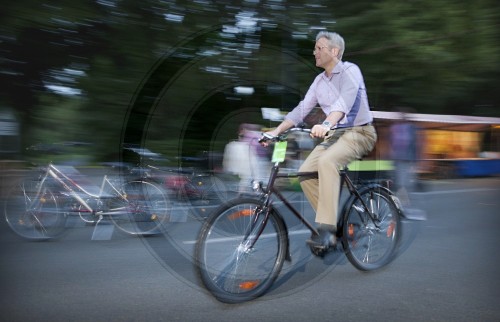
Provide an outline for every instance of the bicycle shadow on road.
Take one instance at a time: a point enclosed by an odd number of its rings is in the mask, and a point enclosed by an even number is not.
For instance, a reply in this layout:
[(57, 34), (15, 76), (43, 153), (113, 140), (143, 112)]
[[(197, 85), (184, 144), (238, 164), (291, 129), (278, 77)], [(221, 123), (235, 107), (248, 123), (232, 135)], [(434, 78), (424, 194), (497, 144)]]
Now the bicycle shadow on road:
[(408, 250), (413, 243), (416, 239), (421, 229), (423, 221), (410, 220), (406, 219), (402, 219), (401, 222), (402, 223), (401, 236), (398, 249), (395, 256), (395, 259), (403, 254), (407, 250)]
[[(266, 296), (285, 296), (299, 291), (315, 283), (324, 277), (333, 270), (339, 266), (349, 264), (340, 246), (340, 248), (327, 254), (322, 258), (310, 254), (307, 260), (303, 260), (298, 263), (294, 263), (294, 257), (301, 257), (292, 255), (292, 262), (287, 262), (283, 265), (291, 265), (292, 267), (288, 269), (284, 268), (282, 272), (278, 277)], [(310, 252), (308, 248), (304, 246), (303, 252)]]
[[(307, 260), (303, 260), (298, 263), (294, 263), (294, 258), (301, 258), (302, 252), (310, 252), (306, 246), (297, 254), (292, 254), (292, 262), (286, 262), (283, 270), (271, 288), (266, 296), (284, 296), (299, 291), (320, 280), (333, 270), (350, 263), (345, 255), (341, 244), (338, 244), (336, 251), (329, 252), (325, 257), (321, 258), (315, 256), (311, 254), (307, 258)], [(398, 249), (395, 255), (394, 261), (401, 255), (409, 249), (416, 239), (421, 229), (422, 221), (402, 220), (401, 238)], [(286, 264), (290, 266), (286, 270)]]

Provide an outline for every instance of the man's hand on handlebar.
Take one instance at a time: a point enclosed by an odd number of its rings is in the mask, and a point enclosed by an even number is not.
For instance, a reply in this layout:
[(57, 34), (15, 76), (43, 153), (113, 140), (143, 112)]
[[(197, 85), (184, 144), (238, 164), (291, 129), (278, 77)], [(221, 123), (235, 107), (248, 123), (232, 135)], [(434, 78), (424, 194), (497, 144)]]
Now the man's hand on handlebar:
[(330, 129), (320, 124), (317, 124), (312, 127), (310, 136), (314, 138), (324, 138)]
[(262, 133), (262, 137), (259, 139), (259, 143), (263, 146), (265, 147), (269, 146), (270, 141), (271, 141), (279, 135), (280, 134), (276, 129), (271, 131)]
[(273, 136), (267, 132), (263, 133), (262, 134), (262, 135), (260, 139), (259, 138), (259, 142), (262, 146), (266, 147), (270, 145), (268, 144), (276, 137), (274, 136)]
[[(290, 128), (280, 133), (277, 129), (268, 132), (264, 132), (258, 142), (263, 146), (267, 147), (272, 142), (287, 140), (286, 139), (289, 133), (294, 132), (300, 132), (307, 133), (314, 137), (311, 129), (306, 129), (302, 127), (293, 127), (295, 128)], [(320, 135), (324, 135), (321, 137), (324, 137), (328, 131), (328, 128), (324, 132), (317, 128), (316, 137), (320, 137)]]

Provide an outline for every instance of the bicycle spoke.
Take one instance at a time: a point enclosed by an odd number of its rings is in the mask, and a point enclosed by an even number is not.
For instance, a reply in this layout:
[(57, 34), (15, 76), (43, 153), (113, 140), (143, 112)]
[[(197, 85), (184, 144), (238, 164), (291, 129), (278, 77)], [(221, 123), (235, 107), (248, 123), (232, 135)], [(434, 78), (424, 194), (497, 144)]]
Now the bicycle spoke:
[[(391, 261), (398, 241), (399, 229), (399, 215), (397, 209), (389, 195), (379, 189), (372, 188), (361, 193), (362, 201), (356, 198), (350, 207), (348, 212), (344, 216), (345, 225), (344, 234), (344, 244), (348, 258), (358, 269), (365, 270), (370, 270), (379, 268)], [(367, 210), (363, 205), (363, 203), (368, 206)]]
[(365, 255), (364, 254), (363, 261), (365, 263), (369, 263), (370, 261), (369, 255), (370, 255), (371, 244), (372, 240), (372, 236), (368, 236), (368, 241), (367, 243)]
[(258, 205), (256, 201), (242, 203), (235, 202), (224, 207), (209, 218), (201, 230), (196, 249), (196, 257), (199, 264), (198, 268), (203, 281), (209, 290), (220, 300), (226, 302), (236, 302), (253, 298), (264, 292), (273, 282), (280, 270), (285, 254), (283, 246), (286, 241), (281, 230), (285, 228), (272, 214), (269, 219), (265, 226), (263, 222), (264, 214), (258, 214)]
[(35, 180), (27, 179), (12, 188), (5, 202), (4, 212), (6, 220), (9, 226), (15, 233), (24, 238), (35, 240), (43, 240), (58, 237), (64, 230), (67, 217), (66, 213), (59, 211), (56, 197), (48, 187), (42, 187), (41, 192), (38, 187), (39, 182)]
[(214, 276), (214, 283), (218, 285), (222, 288), (229, 290), (235, 293), (244, 292), (248, 291), (254, 288), (259, 284), (259, 280), (254, 279), (252, 280), (240, 280), (238, 277), (248, 264), (249, 259), (248, 254), (248, 249), (242, 244), (240, 244), (233, 254), (228, 257), (226, 264), (221, 263), (221, 274)]
[(118, 196), (110, 201), (110, 210), (105, 214), (110, 215), (116, 226), (126, 233), (140, 235), (155, 234), (160, 232), (169, 219), (168, 211), (169, 211), (166, 197), (164, 193), (159, 187), (152, 183), (138, 180), (126, 183), (122, 188), (122, 195)]

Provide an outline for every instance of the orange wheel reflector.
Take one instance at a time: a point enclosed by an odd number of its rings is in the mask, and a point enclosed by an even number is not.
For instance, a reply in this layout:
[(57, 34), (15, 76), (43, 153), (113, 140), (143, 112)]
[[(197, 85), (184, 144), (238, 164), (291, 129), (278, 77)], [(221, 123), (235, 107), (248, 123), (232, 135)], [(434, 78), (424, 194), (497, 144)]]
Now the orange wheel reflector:
[(227, 217), (231, 220), (234, 220), (240, 217), (245, 216), (251, 216), (253, 214), (253, 210), (249, 209), (246, 209), (239, 211), (232, 214)]
[(246, 281), (239, 284), (240, 289), (249, 290), (250, 290), (256, 287), (259, 283), (259, 281)]
[(43, 197), (41, 197), (40, 200), (41, 203), (45, 203), (46, 201), (47, 200)]
[(158, 216), (156, 214), (152, 214), (151, 216), (151, 220), (153, 220), (153, 221), (158, 219)]
[(353, 224), (349, 224), (348, 229), (348, 235), (351, 237), (355, 236), (354, 235), (354, 226)]
[(393, 233), (395, 227), (395, 223), (393, 222), (391, 222), (387, 230), (387, 237), (391, 237), (391, 236)]

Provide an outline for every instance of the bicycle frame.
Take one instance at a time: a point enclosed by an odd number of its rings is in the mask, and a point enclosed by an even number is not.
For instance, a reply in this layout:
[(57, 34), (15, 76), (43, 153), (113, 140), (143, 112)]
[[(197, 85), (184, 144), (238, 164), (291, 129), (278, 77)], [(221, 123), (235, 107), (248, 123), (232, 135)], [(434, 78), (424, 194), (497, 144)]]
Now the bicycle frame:
[[(254, 246), (264, 229), (269, 216), (269, 209), (273, 202), (271, 198), (272, 195), (276, 195), (277, 197), (315, 236), (319, 235), (318, 230), (298, 211), (274, 185), (277, 178), (283, 178), (317, 177), (318, 172), (288, 173), (287, 174), (279, 173), (279, 166), (280, 162), (276, 162), (272, 168), (268, 184), (266, 188), (259, 186), (263, 193), (263, 206), (265, 207), (256, 214), (251, 226), (252, 228), (246, 233), (245, 237), (246, 243), (245, 248), (250, 249)], [(339, 170), (339, 173), (341, 178), (340, 187), (346, 186), (351, 196), (356, 196), (360, 201), (364, 209), (367, 213), (370, 219), (376, 228), (380, 228), (380, 225), (375, 218), (373, 210), (375, 205), (368, 206), (363, 199), (350, 178), (347, 173), (348, 169), (346, 165), (343, 169)], [(263, 210), (266, 210), (262, 222), (263, 224), (259, 226), (259, 230), (251, 240), (247, 240), (258, 221)], [(288, 254), (286, 259), (290, 259), (290, 254)]]
[(174, 169), (164, 169), (151, 165), (146, 165), (145, 167), (146, 171), (141, 170), (142, 172), (141, 176), (144, 178), (151, 179), (162, 184), (163, 187), (175, 193), (179, 196), (184, 196), (189, 198), (193, 197), (200, 198), (203, 194), (206, 188), (200, 180), (214, 176), (211, 171), (206, 172), (186, 171), (182, 170), (182, 168)]
[(319, 234), (317, 230), (310, 222), (306, 220), (304, 216), (294, 207), (290, 203), (277, 188), (273, 187), (276, 179), (281, 178), (293, 178), (305, 176), (313, 176), (318, 174), (316, 173), (302, 174), (296, 173), (282, 174), (279, 173), (280, 163), (276, 162), (272, 167), (269, 181), (267, 187), (262, 189), (264, 193), (264, 204), (267, 208), (272, 202), (271, 197), (273, 194), (277, 196), (294, 215), (310, 230), (317, 235)]
[[(284, 174), (279, 172), (280, 166), (280, 162), (275, 162), (272, 168), (267, 187), (265, 188), (261, 186), (260, 187), (264, 194), (264, 207), (268, 209), (272, 202), (271, 197), (274, 193), (278, 198), (314, 235), (319, 235), (318, 230), (298, 211), (274, 185), (277, 178), (290, 178), (317, 177), (319, 172), (304, 172), (288, 173)], [(340, 178), (340, 187), (346, 186), (351, 196), (355, 196), (358, 197), (364, 209), (367, 213), (374, 225), (378, 228), (380, 227), (376, 219), (373, 210), (375, 205), (367, 205), (356, 188), (353, 182), (347, 174), (348, 168), (349, 167), (345, 166), (339, 170)]]
[(53, 179), (63, 187), (68, 194), (66, 195), (73, 198), (89, 212), (92, 213), (96, 213), (96, 210), (91, 207), (79, 194), (77, 191), (81, 192), (87, 196), (94, 199), (101, 199), (103, 196), (104, 189), (106, 185), (110, 186), (116, 194), (125, 200), (126, 199), (112, 183), (108, 179), (107, 175), (104, 175), (98, 195), (90, 192), (76, 182), (51, 163), (49, 163), (48, 167), (40, 181), (40, 184), (37, 191), (36, 195), (39, 195), (43, 186), (44, 186), (45, 182), (49, 177)]

